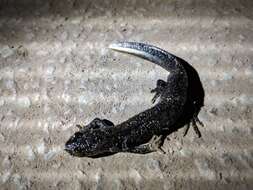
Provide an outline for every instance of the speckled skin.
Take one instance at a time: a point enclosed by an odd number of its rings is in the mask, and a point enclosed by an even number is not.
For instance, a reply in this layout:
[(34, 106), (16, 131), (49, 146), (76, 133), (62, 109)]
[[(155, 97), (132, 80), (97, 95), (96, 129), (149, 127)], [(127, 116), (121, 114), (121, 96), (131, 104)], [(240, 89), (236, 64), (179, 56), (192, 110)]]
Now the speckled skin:
[(90, 124), (84, 127), (79, 126), (80, 130), (70, 137), (65, 146), (65, 150), (74, 156), (78, 156), (95, 157), (100, 155), (121, 152), (145, 153), (155, 151), (154, 147), (149, 146), (148, 142), (152, 139), (153, 136), (161, 135), (164, 130), (168, 130), (177, 120), (181, 116), (187, 96), (188, 78), (185, 70), (177, 57), (161, 49), (151, 45), (133, 42), (123, 42), (119, 43), (111, 44), (110, 48), (114, 50), (128, 53), (148, 60), (160, 66), (170, 72), (167, 79), (167, 82), (160, 80), (157, 81), (157, 87), (150, 92), (156, 93), (153, 102), (159, 97), (158, 103), (150, 109), (146, 110), (115, 126), (113, 123), (107, 120), (102, 120), (98, 118), (94, 119)]

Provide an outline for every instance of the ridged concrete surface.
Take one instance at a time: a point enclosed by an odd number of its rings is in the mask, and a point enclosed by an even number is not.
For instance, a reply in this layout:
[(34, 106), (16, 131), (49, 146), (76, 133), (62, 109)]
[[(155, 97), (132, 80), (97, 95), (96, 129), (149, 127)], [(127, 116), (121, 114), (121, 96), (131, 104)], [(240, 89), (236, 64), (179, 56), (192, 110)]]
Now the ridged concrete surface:
[[(152, 1), (129, 0), (125, 1), (70, 1), (30, 1), (1, 0), (0, 5), (0, 178), (1, 189), (211, 189), (251, 189), (253, 185), (253, 116), (252, 111), (253, 95), (253, 1), (226, 0)], [(205, 91), (205, 104), (199, 115), (205, 127), (201, 128), (202, 138), (198, 139), (191, 129), (186, 137), (182, 136), (182, 129), (172, 134), (163, 147), (167, 154), (152, 153), (145, 155), (140, 155), (121, 153), (112, 156), (96, 159), (72, 157), (63, 151), (64, 144), (71, 134), (77, 130), (74, 126), (79, 123), (86, 124), (96, 117), (106, 118), (118, 123), (151, 106), (152, 95), (149, 91), (154, 87), (157, 79), (166, 79), (166, 71), (140, 59), (112, 52), (107, 48), (110, 43), (119, 40), (147, 42), (160, 47), (186, 60), (198, 71)]]

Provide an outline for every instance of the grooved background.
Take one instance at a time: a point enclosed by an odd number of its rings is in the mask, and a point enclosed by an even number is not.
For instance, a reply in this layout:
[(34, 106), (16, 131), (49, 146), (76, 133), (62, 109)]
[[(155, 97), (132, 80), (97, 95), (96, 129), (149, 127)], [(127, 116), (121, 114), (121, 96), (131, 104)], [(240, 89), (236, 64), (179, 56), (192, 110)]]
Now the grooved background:
[[(141, 0), (109, 1), (95, 0), (91, 1), (71, 0), (54, 1), (46, 0), (0, 0), (0, 185), (1, 189), (147, 189), (250, 189), (253, 185), (253, 113), (253, 0), (187, 0)], [(63, 151), (64, 142), (76, 131), (75, 124), (87, 124), (95, 117), (107, 118), (116, 124), (151, 106), (152, 95), (149, 91), (155, 86), (157, 78), (166, 79), (166, 71), (150, 63), (137, 58), (113, 52), (107, 48), (110, 43), (119, 40), (147, 42), (162, 48), (186, 60), (198, 71), (205, 90), (205, 104), (199, 116), (206, 127), (200, 128), (203, 137), (198, 139), (191, 128), (187, 137), (182, 137), (182, 129), (171, 135), (164, 145), (165, 155), (154, 153), (143, 155), (120, 153), (112, 156), (96, 159), (72, 157)]]

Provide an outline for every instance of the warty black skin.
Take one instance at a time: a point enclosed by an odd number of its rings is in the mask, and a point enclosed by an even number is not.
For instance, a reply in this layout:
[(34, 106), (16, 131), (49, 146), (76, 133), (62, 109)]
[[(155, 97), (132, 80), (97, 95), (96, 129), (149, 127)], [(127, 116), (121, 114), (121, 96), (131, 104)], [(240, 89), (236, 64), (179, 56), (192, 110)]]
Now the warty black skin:
[(121, 42), (110, 45), (110, 48), (114, 50), (131, 54), (148, 60), (156, 64), (169, 71), (169, 74), (166, 82), (161, 80), (157, 80), (157, 87), (150, 92), (155, 92), (155, 96), (153, 99), (153, 103), (159, 96), (159, 101), (152, 107), (115, 126), (113, 123), (108, 120), (96, 118), (88, 125), (83, 127), (78, 126), (80, 130), (73, 135), (65, 144), (65, 150), (73, 156), (86, 157), (95, 157), (99, 155), (121, 152), (144, 153), (155, 151), (154, 147), (149, 146), (148, 142), (155, 136), (162, 134), (163, 130), (168, 130), (177, 120), (181, 115), (187, 96), (188, 78), (185, 69), (177, 57), (157, 47), (143, 43), (131, 42)]

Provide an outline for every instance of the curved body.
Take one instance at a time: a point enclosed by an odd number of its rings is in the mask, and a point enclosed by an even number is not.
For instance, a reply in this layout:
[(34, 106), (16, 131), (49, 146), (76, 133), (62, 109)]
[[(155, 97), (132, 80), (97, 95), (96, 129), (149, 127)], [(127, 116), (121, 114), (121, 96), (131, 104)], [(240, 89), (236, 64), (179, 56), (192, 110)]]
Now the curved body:
[(169, 71), (167, 82), (158, 79), (157, 86), (153, 91), (155, 93), (154, 101), (159, 97), (159, 102), (149, 109), (142, 112), (119, 124), (114, 127), (113, 123), (107, 120), (102, 120), (97, 118), (91, 122), (88, 126), (82, 128), (71, 137), (67, 142), (65, 146), (66, 151), (75, 156), (86, 156), (91, 157), (103, 154), (121, 152), (147, 153), (151, 151), (151, 149), (144, 145), (155, 135), (161, 134), (163, 130), (168, 130), (177, 120), (181, 115), (186, 101), (187, 95), (188, 80), (186, 72), (184, 68), (179, 61), (177, 57), (157, 47), (147, 44), (132, 42), (121, 42), (110, 45), (110, 48), (114, 50), (131, 54), (148, 60), (156, 64)]

